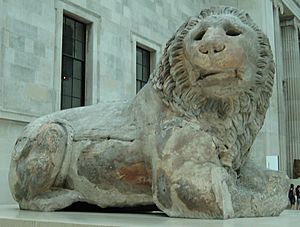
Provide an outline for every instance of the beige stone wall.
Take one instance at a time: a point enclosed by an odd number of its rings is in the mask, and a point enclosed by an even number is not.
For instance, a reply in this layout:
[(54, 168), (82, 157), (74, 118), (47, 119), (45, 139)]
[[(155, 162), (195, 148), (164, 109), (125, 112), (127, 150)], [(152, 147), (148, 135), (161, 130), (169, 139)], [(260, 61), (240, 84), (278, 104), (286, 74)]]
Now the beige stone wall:
[(175, 1), (171, 0), (165, 1), (114, 1), (72, 0), (41, 1), (33, 0), (18, 0), (16, 1), (2, 1), (1, 14), (4, 20), (1, 24), (3, 66), (1, 70), (2, 94), (0, 104), (2, 110), (11, 114), (15, 113), (14, 117), (18, 119), (20, 114), (27, 115), (34, 118), (58, 110), (59, 106), (60, 85), (57, 81), (58, 75), (56, 59), (56, 51), (61, 43), (57, 42), (56, 31), (58, 17), (57, 12), (62, 4), (63, 10), (74, 9), (74, 13), (83, 12), (87, 15), (99, 17), (99, 28), (95, 31), (100, 33), (97, 41), (98, 49), (94, 56), (97, 77), (95, 81), (99, 90), (93, 103), (101, 101), (129, 99), (135, 95), (134, 77), (132, 76), (133, 68), (130, 63), (133, 59), (132, 50), (132, 34), (136, 34), (145, 39), (162, 47), (177, 28), (188, 16), (196, 14), (199, 5), (198, 1)]
[(0, 119), (0, 183), (1, 181), (0, 194), (1, 194), (0, 201), (1, 204), (7, 204), (12, 202), (13, 200), (10, 194), (8, 184), (8, 171), (9, 167), (11, 150), (12, 150), (18, 136), (25, 125), (25, 123), (15, 121)]

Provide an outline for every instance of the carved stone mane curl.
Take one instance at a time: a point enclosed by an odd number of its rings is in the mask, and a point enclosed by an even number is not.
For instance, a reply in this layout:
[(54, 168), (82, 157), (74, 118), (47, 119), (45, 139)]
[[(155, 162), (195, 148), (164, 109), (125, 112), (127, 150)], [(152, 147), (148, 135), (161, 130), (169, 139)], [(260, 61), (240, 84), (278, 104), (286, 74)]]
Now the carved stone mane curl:
[[(263, 125), (264, 119), (272, 91), (274, 75), (274, 65), (273, 58), (268, 39), (254, 23), (247, 13), (241, 10), (229, 7), (212, 7), (212, 8), (201, 11), (199, 15), (191, 18), (179, 28), (173, 37), (168, 41), (159, 65), (152, 75), (151, 82), (154, 88), (160, 95), (164, 103), (169, 106), (177, 113), (188, 118), (195, 118), (199, 120), (205, 118), (205, 113), (211, 113), (215, 115), (216, 120), (226, 122), (230, 121), (230, 124), (224, 124), (225, 129), (229, 135), (224, 144), (231, 144), (230, 150), (233, 155), (233, 163), (232, 167), (236, 170), (241, 166), (246, 159), (247, 155), (257, 133)], [(205, 18), (212, 15), (232, 15), (236, 17), (243, 23), (255, 31), (257, 35), (257, 39), (258, 47), (257, 51), (259, 56), (256, 63), (257, 70), (254, 76), (255, 85), (248, 89), (241, 91), (232, 98), (212, 96), (207, 97), (190, 83), (187, 70), (184, 65), (184, 51), (183, 53), (184, 39), (188, 32)], [(223, 135), (216, 135), (220, 137)]]

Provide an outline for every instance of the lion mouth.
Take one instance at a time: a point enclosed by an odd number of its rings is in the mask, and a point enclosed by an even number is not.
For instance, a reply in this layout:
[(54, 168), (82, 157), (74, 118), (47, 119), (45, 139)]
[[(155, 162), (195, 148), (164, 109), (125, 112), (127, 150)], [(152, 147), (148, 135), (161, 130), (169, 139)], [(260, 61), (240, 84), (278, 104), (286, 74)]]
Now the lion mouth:
[(218, 77), (220, 76), (221, 77), (223, 76), (228, 77), (234, 77), (239, 78), (237, 70), (235, 69), (236, 70), (222, 71), (210, 71), (200, 72), (196, 80), (196, 81), (200, 81), (203, 80), (208, 77), (216, 77), (214, 76)]
[(200, 73), (197, 79), (197, 81), (205, 79), (207, 77), (215, 75), (222, 73), (221, 71), (214, 71), (212, 72)]

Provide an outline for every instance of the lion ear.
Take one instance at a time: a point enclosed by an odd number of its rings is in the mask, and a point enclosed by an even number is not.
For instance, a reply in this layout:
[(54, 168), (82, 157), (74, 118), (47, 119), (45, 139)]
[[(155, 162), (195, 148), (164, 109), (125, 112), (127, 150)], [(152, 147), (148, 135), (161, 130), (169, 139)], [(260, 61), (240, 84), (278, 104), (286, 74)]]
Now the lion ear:
[(249, 14), (247, 12), (245, 15), (248, 20), (251, 20), (251, 18)]

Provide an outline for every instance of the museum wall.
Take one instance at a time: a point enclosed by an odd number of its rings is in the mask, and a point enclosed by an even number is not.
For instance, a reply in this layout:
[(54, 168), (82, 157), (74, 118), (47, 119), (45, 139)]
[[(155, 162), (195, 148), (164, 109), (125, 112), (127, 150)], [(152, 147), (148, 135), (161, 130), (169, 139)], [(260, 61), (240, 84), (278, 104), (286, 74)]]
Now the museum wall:
[[(78, 17), (88, 24), (90, 32), (88, 42), (88, 54), (90, 61), (87, 88), (90, 92), (87, 96), (86, 104), (93, 104), (106, 101), (128, 100), (135, 96), (135, 48), (137, 44), (146, 46), (155, 52), (155, 62), (157, 62), (166, 42), (180, 25), (191, 15), (195, 15), (202, 8), (212, 5), (225, 5), (223, 0), (135, 0), (71, 0), (0, 0), (0, 124), (0, 181), (2, 185), (0, 189), (0, 204), (12, 203), (13, 200), (9, 192), (7, 178), (11, 153), (16, 139), (25, 125), (40, 116), (60, 110), (61, 38), (62, 14)], [(278, 135), (277, 96), (276, 84), (265, 124), (254, 145), (252, 159), (264, 166), (266, 155), (279, 155)], [(268, 35), (272, 45), (274, 44), (272, 4), (271, 0), (264, 1), (256, 0), (247, 1), (241, 0), (229, 0), (226, 4), (246, 10)]]

